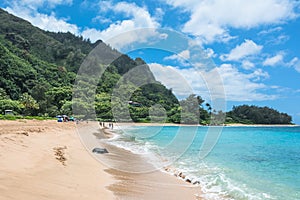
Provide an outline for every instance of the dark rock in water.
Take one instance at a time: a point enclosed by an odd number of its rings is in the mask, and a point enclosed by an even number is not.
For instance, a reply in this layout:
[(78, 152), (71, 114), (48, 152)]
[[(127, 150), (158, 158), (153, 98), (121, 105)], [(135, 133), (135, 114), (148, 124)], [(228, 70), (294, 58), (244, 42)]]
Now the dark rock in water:
[(193, 182), (193, 185), (199, 185), (200, 183), (200, 181), (197, 181)]
[(182, 172), (180, 172), (179, 177), (181, 177), (183, 179), (187, 178), (186, 177)]
[(186, 182), (191, 183), (191, 180), (190, 179), (186, 179)]
[(102, 154), (107, 153), (109, 153), (106, 148), (95, 148), (91, 151), (94, 153)]

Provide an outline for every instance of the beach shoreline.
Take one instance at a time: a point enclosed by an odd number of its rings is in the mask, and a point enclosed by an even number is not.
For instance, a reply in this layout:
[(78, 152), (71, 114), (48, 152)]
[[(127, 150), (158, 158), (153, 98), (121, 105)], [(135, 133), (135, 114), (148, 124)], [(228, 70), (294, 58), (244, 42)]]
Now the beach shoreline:
[[(105, 142), (105, 141), (117, 136), (112, 129), (100, 127), (98, 122), (81, 122), (77, 124), (72, 122), (60, 123), (53, 120), (19, 120), (13, 121), (1, 120), (0, 125), (0, 191), (2, 199), (71, 199), (120, 199), (201, 199), (202, 191), (197, 183), (193, 184), (185, 175), (175, 170), (170, 165), (158, 169), (149, 164), (147, 158)], [(130, 126), (190, 126), (179, 124), (131, 123), (114, 123), (114, 129), (121, 129)], [(108, 149), (109, 154), (95, 154), (91, 151), (97, 147)], [(261, 127), (281, 127), (287, 125), (250, 125)], [(249, 126), (247, 125), (233, 124), (229, 127)]]
[[(78, 125), (72, 122), (60, 123), (53, 120), (46, 120), (42, 121), (34, 120), (19, 120), (13, 121), (1, 120), (0, 125), (0, 187), (1, 199), (42, 199), (103, 199), (107, 200), (114, 199), (200, 199), (201, 192), (200, 187), (181, 180), (183, 179), (163, 172), (158, 169), (153, 170), (153, 166), (149, 165), (146, 159), (141, 156), (117, 147), (105, 143), (100, 139), (109, 139), (115, 135), (108, 129), (101, 130), (98, 122), (80, 122)], [(92, 153), (92, 149), (96, 147), (107, 148), (109, 152), (108, 154), (98, 154)], [(142, 169), (138, 174), (131, 171), (126, 171), (126, 167), (131, 170)]]
[[(235, 172), (222, 171), (223, 170), (222, 166), (231, 166), (226, 164), (218, 166), (205, 161), (204, 165), (197, 165), (194, 159), (182, 156), (182, 159), (174, 163), (173, 167), (171, 165), (163, 169), (171, 175), (185, 180), (188, 175), (192, 183), (200, 184), (202, 190), (204, 191), (199, 196), (205, 199), (215, 195), (217, 199), (229, 198), (232, 194), (232, 197), (242, 196), (247, 197), (247, 196), (256, 195), (255, 188), (250, 184), (246, 186), (243, 182), (235, 181)], [(162, 152), (158, 149), (164, 145), (159, 146), (161, 141), (171, 141), (172, 137), (175, 138), (170, 132), (173, 130), (180, 130), (179, 125), (174, 125), (178, 127), (168, 127), (170, 124), (154, 124), (140, 123), (131, 124), (125, 123), (121, 123), (121, 125), (117, 123), (114, 127), (118, 127), (120, 132), (125, 134), (125, 136), (118, 138), (115, 144), (120, 147), (138, 153), (145, 151), (139, 147), (147, 146), (145, 148), (154, 152)], [(233, 144), (236, 137), (240, 142), (244, 136), (243, 131), (251, 137), (260, 135), (260, 132), (266, 133), (267, 138), (274, 138), (268, 132), (275, 132), (274, 137), (277, 137), (277, 132), (294, 131), (300, 126), (294, 125), (263, 125), (257, 124), (249, 126), (242, 124), (231, 124), (233, 125), (223, 129), (225, 135), (229, 133), (231, 137), (223, 137), (220, 143), (226, 146), (225, 151), (229, 145)], [(243, 156), (239, 162), (243, 164), (247, 162), (254, 162), (252, 163), (262, 162), (260, 155), (256, 157), (248, 156), (248, 152), (245, 152)], [(165, 133), (160, 136), (152, 138), (151, 130), (160, 130), (162, 126), (166, 126), (165, 129), (170, 131), (162, 131)], [(198, 129), (200, 134), (211, 128), (203, 125), (198, 128), (194, 126), (193, 131)], [(172, 158), (172, 154), (163, 152), (162, 155), (164, 155), (166, 159)], [(221, 161), (222, 162), (223, 157), (234, 160), (230, 155), (231, 150), (227, 150), (229, 156), (222, 156)], [(220, 180), (220, 186), (215, 184), (214, 180)], [(146, 134), (150, 132), (150, 139), (145, 139)], [(257, 197), (265, 194), (272, 195), (272, 194), (265, 193), (257, 194)], [(195, 144), (190, 152), (196, 152), (194, 147), (196, 147)], [(191, 127), (181, 128), (190, 131)], [(171, 136), (166, 138), (170, 140), (164, 140), (169, 133)], [(256, 137), (257, 141), (260, 142), (260, 137)], [(193, 157), (197, 156), (194, 154), (189, 154)], [(244, 144), (247, 148), (248, 141)], [(231, 186), (238, 189), (232, 190)], [(141, 139), (137, 134), (141, 133)], [(222, 154), (220, 148), (218, 154)], [(155, 128), (150, 126), (160, 126)], [(200, 136), (197, 141), (201, 141)], [(206, 176), (201, 176), (203, 172)], [(195, 166), (191, 168), (188, 165)], [(213, 189), (209, 190), (212, 185)], [(236, 153), (233, 155), (240, 155)], [(264, 159), (263, 162), (267, 162)], [(227, 183), (231, 183), (228, 186)]]
[(300, 126), (300, 125), (294, 124), (249, 124), (235, 123), (220, 125), (209, 125), (191, 124), (184, 124), (166, 123), (142, 123), (138, 122), (136, 123), (118, 122), (114, 122), (116, 128), (117, 127), (126, 127), (133, 126), (131, 127), (138, 126), (190, 126), (209, 127), (249, 127), (291, 127)]
[(194, 185), (185, 181), (181, 177), (176, 174), (171, 175), (170, 171), (162, 171), (149, 163), (146, 157), (143, 156), (105, 142), (105, 140), (116, 136), (113, 130), (106, 128), (100, 129), (99, 124), (95, 121), (93, 125), (89, 121), (89, 126), (78, 127), (79, 134), (83, 144), (84, 144), (90, 153), (94, 147), (106, 148), (109, 153), (105, 154), (93, 154), (93, 156), (107, 168), (105, 171), (112, 175), (116, 181), (108, 187), (115, 195), (119, 199), (195, 199), (200, 199), (201, 191), (199, 185)]

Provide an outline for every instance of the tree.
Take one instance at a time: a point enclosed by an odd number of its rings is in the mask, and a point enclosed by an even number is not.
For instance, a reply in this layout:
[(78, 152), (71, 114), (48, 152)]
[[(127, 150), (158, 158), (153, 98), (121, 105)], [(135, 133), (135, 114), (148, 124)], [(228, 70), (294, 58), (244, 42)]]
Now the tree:
[(231, 112), (226, 113), (232, 122), (232, 120), (239, 123), (258, 124), (291, 124), (292, 120), (291, 116), (290, 116), (285, 113), (281, 113), (276, 110), (273, 109), (265, 106), (266, 107), (260, 107), (252, 105), (253, 106), (245, 105), (243, 105), (239, 106), (234, 106)]
[(19, 114), (20, 113), (21, 113), (24, 108), (24, 105), (19, 102), (19, 101), (8, 99), (1, 99), (0, 102), (0, 113), (4, 113), (5, 110), (14, 110), (12, 111)]
[(73, 114), (72, 109), (72, 101), (65, 101), (62, 106), (61, 109), (61, 113), (67, 115), (71, 116)]
[(180, 103), (182, 109), (181, 110), (181, 121), (182, 123), (191, 124), (198, 124), (200, 120), (200, 114), (199, 109), (201, 104), (198, 103), (202, 102), (198, 100), (201, 98), (199, 98), (194, 94), (192, 94), (184, 100), (183, 99)]
[(39, 105), (33, 97), (27, 93), (25, 93), (21, 95), (20, 99), (21, 105), (22, 103), (24, 107), (24, 111), (23, 111), (25, 115), (36, 115), (36, 111), (39, 109)]
[(9, 97), (6, 92), (3, 88), (0, 88), (0, 100), (7, 99), (9, 99)]

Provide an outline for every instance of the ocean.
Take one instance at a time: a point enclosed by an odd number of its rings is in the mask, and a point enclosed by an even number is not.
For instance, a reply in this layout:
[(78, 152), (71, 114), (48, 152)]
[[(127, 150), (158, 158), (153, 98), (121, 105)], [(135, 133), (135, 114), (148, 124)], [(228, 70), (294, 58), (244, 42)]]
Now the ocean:
[[(149, 157), (148, 161), (162, 170), (167, 170), (171, 173), (179, 174), (185, 179), (189, 179), (192, 183), (199, 184), (203, 193), (202, 197), (206, 199), (227, 199), (242, 200), (246, 199), (261, 200), (269, 199), (288, 200), (296, 200), (300, 199), (300, 126), (282, 127), (219, 127), (206, 127), (184, 126), (180, 127), (174, 126), (134, 126), (130, 127), (121, 127), (117, 130), (118, 136), (106, 142), (145, 156)], [(205, 142), (210, 136), (213, 141)], [(215, 133), (220, 131), (220, 135)]]

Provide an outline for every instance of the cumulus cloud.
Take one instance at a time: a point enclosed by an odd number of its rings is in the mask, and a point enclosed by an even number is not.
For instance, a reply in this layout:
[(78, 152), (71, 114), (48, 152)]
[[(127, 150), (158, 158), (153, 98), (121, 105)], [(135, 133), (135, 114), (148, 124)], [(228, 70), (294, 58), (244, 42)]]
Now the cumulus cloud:
[(212, 58), (217, 56), (213, 49), (209, 48), (208, 48), (204, 50), (207, 55), (207, 56)]
[(222, 55), (220, 58), (221, 60), (226, 61), (238, 61), (241, 59), (251, 55), (255, 55), (259, 53), (262, 50), (263, 46), (257, 44), (251, 40), (245, 40), (242, 44), (238, 45), (233, 49), (231, 50), (229, 54)]
[(283, 57), (284, 57), (282, 53), (278, 53), (278, 54), (272, 57), (266, 58), (266, 59), (263, 63), (264, 66), (274, 66), (278, 64), (283, 62)]
[[(160, 25), (155, 17), (152, 17), (149, 12), (146, 8), (137, 6), (135, 3), (120, 2), (113, 5), (110, 1), (101, 2), (100, 8), (102, 12), (112, 11), (116, 13), (125, 15), (127, 19), (121, 20), (110, 24), (107, 28), (103, 30), (89, 29), (84, 30), (82, 33), (83, 36), (92, 40), (90, 41), (95, 41), (99, 39), (106, 41), (115, 48), (121, 49), (125, 46), (134, 42), (145, 42), (148, 38), (153, 37), (160, 37), (160, 34), (155, 30), (160, 27)], [(139, 29), (145, 29), (143, 30), (137, 30)]]
[(293, 68), (298, 72), (300, 73), (300, 59), (297, 57), (292, 58), (290, 61), (284, 61), (285, 52), (280, 52), (275, 55), (276, 56), (266, 58), (264, 62), (263, 63), (264, 66), (276, 66), (280, 65), (282, 67), (286, 67)]
[(205, 42), (212, 42), (216, 40), (222, 40), (228, 38), (230, 35), (228, 29), (231, 28), (251, 28), (267, 24), (280, 24), (290, 19), (297, 17), (297, 15), (294, 10), (296, 6), (296, 2), (289, 0), (263, 0), (265, 1), (257, 0), (248, 1), (240, 0), (204, 0), (200, 1), (196, 0), (167, 0), (167, 3), (175, 7), (181, 7), (190, 13), (190, 18), (183, 27), (183, 31), (202, 37)]
[(228, 101), (253, 101), (270, 100), (278, 97), (275, 95), (268, 95), (261, 92), (266, 89), (269, 89), (267, 85), (261, 83), (255, 82), (259, 79), (268, 77), (267, 73), (261, 70), (257, 70), (252, 73), (247, 74), (241, 72), (235, 67), (229, 64), (224, 64), (217, 68), (217, 69), (221, 76), (223, 80), (225, 91), (226, 96)]
[[(191, 86), (191, 83), (187, 81), (187, 77), (181, 73), (185, 72), (186, 75), (186, 71), (185, 69), (181, 70), (178, 68), (171, 66), (166, 66), (156, 63), (150, 63), (149, 66), (156, 79), (157, 80), (169, 88), (171, 88), (174, 93), (179, 99), (184, 98), (190, 94), (195, 93), (195, 92)], [(205, 85), (202, 81), (202, 83), (198, 83), (198, 85), (200, 84), (205, 87)], [(189, 71), (194, 74), (195, 74), (195, 71)]]
[(45, 30), (56, 32), (70, 32), (76, 35), (79, 35), (80, 33), (79, 29), (75, 24), (71, 24), (67, 22), (63, 19), (58, 19), (53, 12), (51, 15), (42, 14), (37, 12), (33, 12), (27, 9), (25, 9), (21, 7), (15, 7), (13, 8), (6, 8), (5, 10), (32, 23), (33, 25)]
[(159, 23), (156, 22), (154, 18), (152, 18), (150, 14), (146, 8), (140, 7), (133, 3), (121, 2), (113, 6), (113, 10), (116, 12), (124, 13), (127, 14), (128, 17), (132, 17), (132, 20), (136, 26), (136, 28), (155, 28), (159, 27)]
[(253, 69), (255, 67), (254, 63), (251, 62), (247, 60), (243, 60), (245, 61), (242, 61), (242, 68), (246, 69), (247, 70)]
[(275, 99), (278, 96), (265, 94), (261, 91), (272, 88), (262, 83), (258, 83), (258, 81), (269, 77), (268, 73), (260, 69), (258, 69), (251, 73), (242, 73), (237, 68), (230, 64), (224, 64), (208, 71), (202, 71), (191, 68), (182, 68), (170, 66), (165, 66), (157, 63), (149, 64), (151, 70), (157, 80), (161, 82), (169, 88), (172, 88), (176, 96), (185, 97), (191, 93), (190, 91), (200, 95), (205, 99), (213, 99), (224, 98), (229, 101), (255, 101)]

